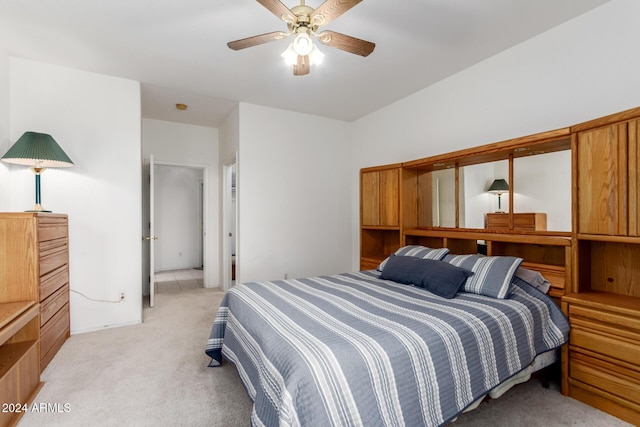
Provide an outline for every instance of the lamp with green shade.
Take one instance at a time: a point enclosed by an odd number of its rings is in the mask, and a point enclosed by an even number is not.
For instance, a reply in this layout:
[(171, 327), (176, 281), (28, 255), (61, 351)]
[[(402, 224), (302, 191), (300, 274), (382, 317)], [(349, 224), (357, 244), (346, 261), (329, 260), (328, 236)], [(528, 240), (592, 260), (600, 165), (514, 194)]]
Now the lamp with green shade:
[(43, 209), (41, 205), (41, 192), (40, 175), (46, 168), (69, 167), (73, 166), (73, 163), (53, 138), (48, 134), (33, 132), (28, 131), (24, 133), (4, 155), (1, 160), (7, 163), (22, 165), (31, 167), (35, 174), (35, 205), (34, 209), (27, 212), (52, 212)]
[(498, 195), (498, 213), (504, 213), (501, 209), (501, 193), (509, 191), (509, 185), (505, 179), (495, 179), (487, 191)]

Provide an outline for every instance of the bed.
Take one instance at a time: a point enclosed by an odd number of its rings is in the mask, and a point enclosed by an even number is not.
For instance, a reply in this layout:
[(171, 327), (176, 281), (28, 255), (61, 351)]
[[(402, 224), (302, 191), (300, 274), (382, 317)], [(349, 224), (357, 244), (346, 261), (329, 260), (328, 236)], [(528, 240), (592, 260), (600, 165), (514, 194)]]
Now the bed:
[[(244, 283), (233, 287), (224, 297), (218, 310), (205, 351), (212, 358), (210, 366), (219, 366), (224, 357), (235, 364), (254, 406), (250, 423), (255, 426), (296, 425), (321, 426), (437, 426), (449, 423), (461, 413), (474, 407), (490, 392), (496, 397), (515, 382), (524, 381), (532, 371), (553, 361), (541, 362), (537, 355), (554, 356), (555, 350), (567, 341), (569, 327), (566, 318), (552, 300), (529, 283), (516, 277), (518, 260), (501, 260), (487, 267), (487, 259), (510, 257), (453, 256), (427, 248), (406, 247), (404, 256), (392, 257), (377, 270), (289, 280)], [(426, 278), (421, 286), (402, 282), (410, 269), (403, 265), (396, 280), (389, 280), (391, 265), (409, 258), (427, 260), (429, 272), (446, 265), (470, 272), (454, 295), (443, 297)], [(436, 274), (439, 283), (444, 280)]]

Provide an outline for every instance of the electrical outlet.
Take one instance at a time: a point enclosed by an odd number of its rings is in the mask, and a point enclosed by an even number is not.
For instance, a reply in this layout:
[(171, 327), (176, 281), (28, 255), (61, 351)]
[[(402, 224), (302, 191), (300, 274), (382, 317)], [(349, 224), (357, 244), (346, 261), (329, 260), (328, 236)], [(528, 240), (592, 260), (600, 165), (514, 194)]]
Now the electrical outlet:
[(125, 292), (121, 292), (120, 295), (120, 301), (124, 301), (126, 298)]

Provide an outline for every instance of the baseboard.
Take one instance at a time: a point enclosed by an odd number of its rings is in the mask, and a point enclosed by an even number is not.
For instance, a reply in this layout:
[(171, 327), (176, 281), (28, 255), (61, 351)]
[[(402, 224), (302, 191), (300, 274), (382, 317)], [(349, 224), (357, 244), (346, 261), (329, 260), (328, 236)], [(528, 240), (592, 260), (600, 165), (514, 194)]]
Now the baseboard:
[(115, 328), (134, 325), (142, 323), (142, 320), (135, 320), (137, 321), (132, 321), (114, 324), (102, 326), (103, 327), (94, 327), (83, 329), (71, 330), (70, 334), (73, 335), (97, 331), (102, 330)]

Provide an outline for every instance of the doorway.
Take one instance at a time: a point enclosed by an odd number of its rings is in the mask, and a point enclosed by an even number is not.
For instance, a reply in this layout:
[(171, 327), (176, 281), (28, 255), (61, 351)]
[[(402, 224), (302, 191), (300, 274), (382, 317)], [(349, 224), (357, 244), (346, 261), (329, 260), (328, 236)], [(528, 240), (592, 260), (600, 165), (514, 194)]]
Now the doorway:
[(148, 297), (149, 306), (153, 306), (154, 296), (156, 292), (175, 293), (176, 289), (199, 287), (205, 287), (207, 274), (206, 255), (206, 242), (207, 170), (205, 166), (155, 161), (151, 155), (150, 163), (147, 170), (149, 178), (144, 203), (146, 207), (144, 220), (153, 237), (144, 251), (145, 257), (146, 281), (143, 279), (143, 295)]
[[(154, 212), (155, 216), (155, 235), (159, 237), (155, 245), (154, 262), (156, 277), (156, 291), (162, 292), (162, 272), (176, 272), (203, 269), (203, 190), (203, 169), (199, 168), (171, 165), (167, 164), (156, 164), (154, 172), (155, 182)], [(183, 274), (173, 273), (179, 277), (193, 277), (195, 274)]]

